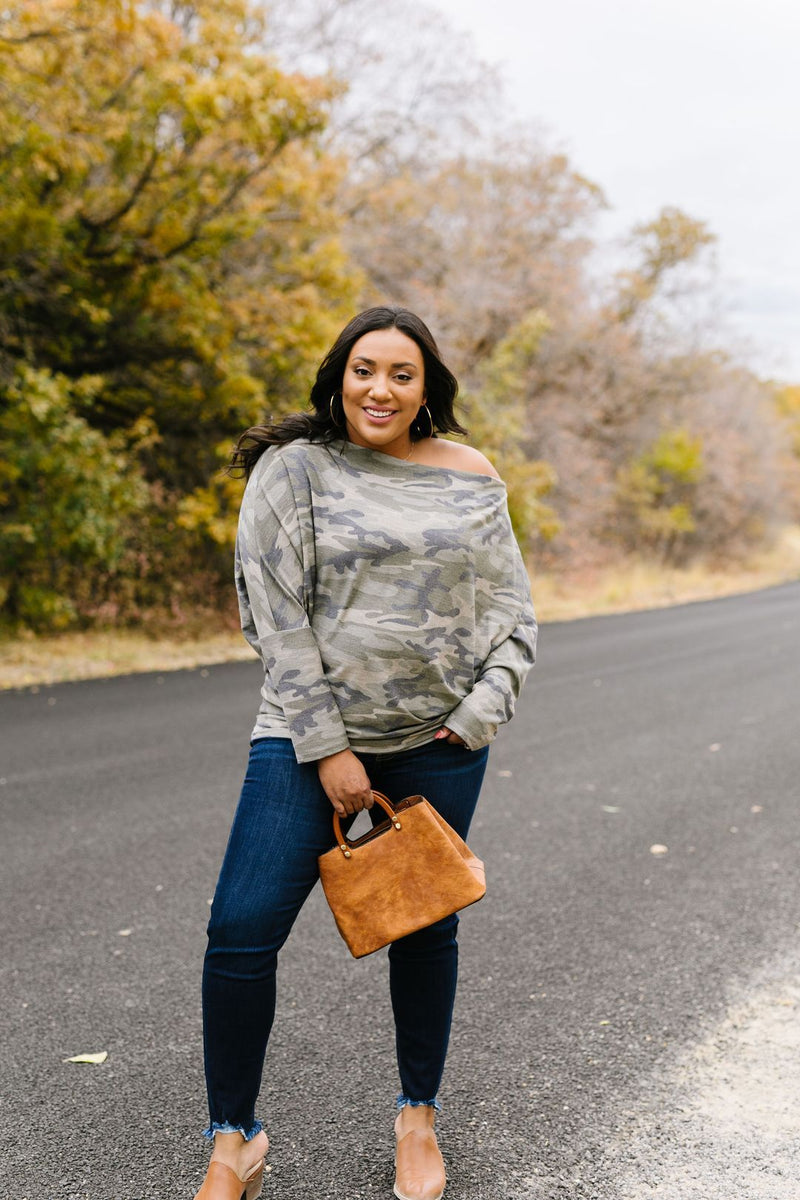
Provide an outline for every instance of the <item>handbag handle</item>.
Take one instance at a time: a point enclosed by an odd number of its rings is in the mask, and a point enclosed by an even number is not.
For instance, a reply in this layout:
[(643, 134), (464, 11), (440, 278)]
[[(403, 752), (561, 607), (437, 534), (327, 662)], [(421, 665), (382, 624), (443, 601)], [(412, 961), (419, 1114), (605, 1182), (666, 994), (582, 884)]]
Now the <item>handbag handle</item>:
[[(357, 848), (373, 838), (381, 827), (377, 826), (352, 842), (343, 832), (339, 814), (334, 809), (333, 820), (333, 826), (337, 844), (346, 859), (352, 857), (352, 850)], [(401, 830), (401, 823), (391, 802), (383, 793), (373, 790), (372, 794), (374, 799), (384, 810), (395, 829)]]

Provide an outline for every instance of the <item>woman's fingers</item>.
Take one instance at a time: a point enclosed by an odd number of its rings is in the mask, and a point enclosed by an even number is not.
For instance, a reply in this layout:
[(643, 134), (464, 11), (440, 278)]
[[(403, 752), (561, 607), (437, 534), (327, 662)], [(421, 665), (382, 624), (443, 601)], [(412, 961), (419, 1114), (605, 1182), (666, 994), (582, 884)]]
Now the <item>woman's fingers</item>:
[(320, 781), (335, 810), (341, 815), (352, 815), (372, 805), (373, 798), (369, 779), (362, 763), (352, 751), (345, 750), (319, 760), (317, 765)]
[(446, 727), (442, 727), (434, 736), (434, 740), (446, 740), (449, 744), (465, 746), (464, 740), (458, 735)]

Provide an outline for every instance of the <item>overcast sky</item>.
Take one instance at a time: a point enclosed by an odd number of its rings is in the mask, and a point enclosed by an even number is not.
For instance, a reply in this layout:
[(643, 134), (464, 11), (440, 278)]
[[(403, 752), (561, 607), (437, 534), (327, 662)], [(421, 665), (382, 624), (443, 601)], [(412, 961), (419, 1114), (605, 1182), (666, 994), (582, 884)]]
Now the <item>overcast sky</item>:
[(499, 66), (519, 115), (541, 121), (569, 153), (575, 167), (601, 185), (614, 210), (601, 227), (608, 235), (655, 216), (663, 205), (674, 205), (707, 222), (719, 240), (717, 252), (725, 299), (732, 309), (728, 324), (759, 348), (748, 359), (760, 372), (800, 383), (800, 0), (550, 0), (432, 0), (457, 27), (471, 32), (480, 55)]

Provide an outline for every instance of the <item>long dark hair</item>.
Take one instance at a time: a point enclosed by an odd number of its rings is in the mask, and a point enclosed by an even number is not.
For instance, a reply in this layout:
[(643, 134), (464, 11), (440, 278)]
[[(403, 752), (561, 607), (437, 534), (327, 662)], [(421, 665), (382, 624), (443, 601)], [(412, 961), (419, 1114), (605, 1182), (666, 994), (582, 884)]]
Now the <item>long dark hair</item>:
[[(454, 406), (459, 383), (443, 362), (432, 334), (422, 320), (408, 309), (380, 305), (361, 312), (346, 325), (321, 363), (310, 393), (311, 410), (285, 416), (276, 424), (253, 426), (240, 436), (230, 462), (229, 471), (242, 471), (248, 478), (262, 453), (271, 446), (283, 445), (302, 437), (314, 442), (329, 443), (346, 438), (341, 400), (331, 406), (331, 398), (340, 393), (346, 364), (353, 346), (365, 333), (394, 327), (414, 341), (422, 353), (427, 406), (435, 433), (467, 433), (455, 417)], [(415, 441), (430, 435), (426, 419), (419, 423), (415, 421), (410, 428), (410, 437)]]

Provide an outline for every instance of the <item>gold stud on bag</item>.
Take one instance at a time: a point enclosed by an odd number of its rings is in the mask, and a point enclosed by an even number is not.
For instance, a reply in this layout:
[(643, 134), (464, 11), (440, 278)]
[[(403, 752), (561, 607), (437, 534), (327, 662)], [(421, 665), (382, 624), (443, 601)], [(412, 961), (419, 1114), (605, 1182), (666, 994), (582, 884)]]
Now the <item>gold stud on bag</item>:
[(323, 889), (337, 925), (354, 958), (362, 957), (410, 933), (428, 926), (481, 899), (486, 891), (484, 865), (422, 795), (408, 797), (395, 806), (382, 793), (372, 792), (376, 802), (382, 807), (388, 819), (352, 842), (342, 832), (339, 816), (334, 812), (333, 823), (336, 845), (318, 858)]

